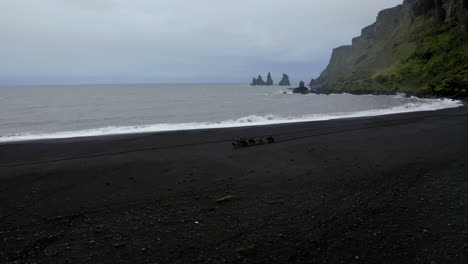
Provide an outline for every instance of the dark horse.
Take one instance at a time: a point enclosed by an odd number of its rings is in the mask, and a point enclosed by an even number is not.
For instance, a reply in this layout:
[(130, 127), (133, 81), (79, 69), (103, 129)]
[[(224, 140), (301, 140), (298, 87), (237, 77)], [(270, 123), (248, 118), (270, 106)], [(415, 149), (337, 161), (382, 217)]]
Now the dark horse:
[(232, 143), (232, 146), (236, 148), (243, 147), (245, 147), (249, 145), (249, 144), (245, 138), (239, 138), (239, 139)]
[[(248, 140), (244, 138), (240, 138), (233, 142), (232, 145), (235, 148), (245, 147), (252, 146), (259, 144), (261, 145), (265, 143), (264, 142), (262, 138), (260, 137), (256, 139), (252, 138), (248, 139)], [(275, 141), (276, 140), (272, 137), (274, 136), (270, 136), (266, 138), (269, 144), (270, 143), (274, 143)]]

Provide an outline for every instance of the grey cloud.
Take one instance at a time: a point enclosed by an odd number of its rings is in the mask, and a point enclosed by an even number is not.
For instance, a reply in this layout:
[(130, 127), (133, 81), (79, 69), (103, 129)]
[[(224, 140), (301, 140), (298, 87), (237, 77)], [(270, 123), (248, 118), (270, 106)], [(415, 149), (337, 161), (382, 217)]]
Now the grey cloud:
[(156, 0), (16, 0), (0, 2), (0, 30), (2, 38), (0, 53), (0, 84), (46, 82), (160, 82), (246, 82), (255, 74), (271, 71), (278, 77), (283, 71), (289, 73), (293, 78), (306, 80), (318, 75), (326, 65), (333, 47), (349, 43), (351, 38), (359, 34), (361, 28), (373, 22), (378, 11), (399, 4), (401, 0), (376, 1), (372, 0), (330, 0), (326, 1), (300, 0), (262, 0), (250, 1), (244, 0), (230, 1), (208, 0), (191, 1), (175, 0), (160, 1)]

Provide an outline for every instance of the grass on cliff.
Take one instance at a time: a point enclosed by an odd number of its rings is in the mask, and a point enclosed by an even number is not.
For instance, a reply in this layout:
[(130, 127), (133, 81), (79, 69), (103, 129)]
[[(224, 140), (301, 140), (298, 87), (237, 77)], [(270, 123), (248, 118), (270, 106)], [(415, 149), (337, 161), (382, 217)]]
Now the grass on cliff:
[[(429, 26), (437, 24), (433, 23), (427, 24), (423, 23), (421, 27), (416, 27), (413, 31), (411, 38), (416, 44), (416, 50), (407, 58), (402, 59), (397, 68), (396, 75), (400, 80), (404, 88), (413, 88), (411, 91), (416, 94), (428, 94), (440, 96), (447, 96), (464, 97), (468, 96), (467, 90), (468, 86), (468, 39), (467, 34), (462, 27), (458, 26), (454, 27), (448, 24), (440, 24), (436, 26)], [(414, 89), (411, 84), (415, 84), (417, 89)]]
[(414, 47), (413, 51), (409, 55), (402, 58), (394, 65), (375, 73), (373, 76), (364, 77), (346, 78), (331, 82), (324, 86), (325, 90), (336, 91), (348, 91), (356, 93), (392, 93), (400, 91), (420, 96), (444, 96), (462, 98), (468, 97), (468, 35), (464, 27), (442, 23), (433, 18), (422, 18), (415, 22), (404, 46), (408, 47), (410, 45)]

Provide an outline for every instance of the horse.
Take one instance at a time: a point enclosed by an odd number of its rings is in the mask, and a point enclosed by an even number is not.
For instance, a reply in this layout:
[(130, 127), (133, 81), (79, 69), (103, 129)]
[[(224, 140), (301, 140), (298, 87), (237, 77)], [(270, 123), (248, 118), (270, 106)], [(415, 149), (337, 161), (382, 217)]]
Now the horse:
[(274, 140), (273, 136), (268, 136), (270, 137), (267, 137), (268, 142), (270, 143), (274, 143), (275, 142), (275, 138)]
[(248, 145), (248, 143), (246, 139), (244, 138), (240, 138), (238, 141), (242, 147), (247, 147)]

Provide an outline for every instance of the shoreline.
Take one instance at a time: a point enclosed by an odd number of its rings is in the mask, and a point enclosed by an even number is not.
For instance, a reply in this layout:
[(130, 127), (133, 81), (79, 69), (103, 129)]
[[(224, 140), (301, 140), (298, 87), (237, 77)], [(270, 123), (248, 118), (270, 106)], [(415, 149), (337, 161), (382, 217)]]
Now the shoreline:
[[(247, 128), (248, 127), (269, 126), (311, 122), (317, 122), (335, 120), (344, 120), (352, 118), (362, 118), (420, 112), (428, 112), (461, 107), (465, 105), (466, 101), (443, 98), (437, 100), (449, 100), (453, 105), (421, 105), (414, 108), (406, 108), (409, 104), (383, 109), (375, 109), (351, 112), (343, 112), (323, 114), (310, 114), (292, 118), (288, 117), (284, 117), (277, 119), (268, 119), (271, 117), (259, 116), (253, 115), (239, 118), (235, 120), (215, 122), (201, 122), (179, 123), (173, 124), (169, 123), (126, 126), (118, 126), (94, 128), (72, 131), (63, 131), (33, 134), (26, 133), (24, 134), (20, 133), (9, 136), (0, 137), (0, 145), (5, 144), (24, 142), (30, 142), (47, 140), (66, 139), (111, 136), (139, 134), (164, 133), (168, 132), (191, 131), (218, 129)], [(245, 122), (235, 123), (245, 118), (262, 118), (267, 120), (259, 121)], [(114, 130), (110, 132), (107, 130)]]
[[(468, 106), (433, 111), (277, 125), (62, 139), (0, 144), (0, 247), (0, 262), (75, 263), (256, 263), (342, 263), (464, 263), (467, 259), (466, 249), (468, 186)], [(253, 137), (273, 135), (278, 142), (254, 147), (233, 149), (230, 142), (240, 136)]]

